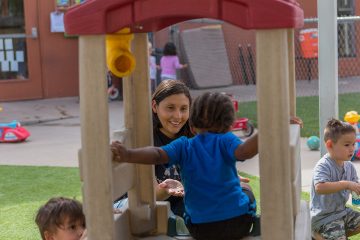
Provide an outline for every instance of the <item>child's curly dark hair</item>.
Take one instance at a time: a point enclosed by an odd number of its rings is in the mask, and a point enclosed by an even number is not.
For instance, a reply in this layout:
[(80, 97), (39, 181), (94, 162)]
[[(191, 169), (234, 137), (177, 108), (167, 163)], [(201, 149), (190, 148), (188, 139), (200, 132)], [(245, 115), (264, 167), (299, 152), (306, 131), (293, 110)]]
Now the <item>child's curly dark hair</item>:
[(333, 141), (335, 143), (338, 141), (341, 136), (345, 134), (352, 133), (356, 134), (355, 128), (353, 126), (346, 122), (341, 121), (333, 118), (329, 120), (325, 128), (324, 133), (324, 140), (325, 142), (329, 140)]
[(229, 96), (222, 93), (213, 93), (207, 92), (196, 98), (191, 108), (190, 121), (191, 126), (195, 127), (195, 128), (207, 130), (207, 131), (217, 133), (225, 133), (229, 131), (235, 119), (235, 112), (234, 107), (232, 101)]

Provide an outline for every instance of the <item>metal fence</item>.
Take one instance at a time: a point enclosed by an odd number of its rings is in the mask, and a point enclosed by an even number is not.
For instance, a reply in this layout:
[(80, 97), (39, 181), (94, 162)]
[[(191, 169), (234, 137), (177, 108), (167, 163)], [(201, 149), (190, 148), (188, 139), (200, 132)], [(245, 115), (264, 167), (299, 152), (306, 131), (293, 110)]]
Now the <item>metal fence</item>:
[[(360, 16), (348, 16), (346, 17), (338, 17), (338, 62), (339, 84), (339, 93), (360, 92)], [(312, 56), (308, 54), (304, 53), (304, 47), (303, 42), (299, 40), (304, 37), (304, 32), (310, 32), (315, 33), (312, 37), (316, 38), (315, 40), (317, 43), (317, 34), (318, 22), (317, 18), (304, 19), (304, 28), (295, 30), (295, 65), (297, 85), (297, 96), (314, 96), (318, 95), (318, 59), (316, 55)], [(256, 56), (254, 47), (252, 47), (253, 42), (242, 42), (239, 48), (239, 52), (238, 63), (241, 67), (237, 70), (240, 77), (239, 83), (243, 88), (256, 83), (255, 68)], [(253, 97), (246, 99), (255, 99)]]
[[(221, 21), (209, 19), (204, 19), (199, 22), (199, 20), (194, 20), (188, 21), (169, 33), (175, 39), (179, 39), (179, 33), (185, 29), (191, 29), (214, 24), (221, 25), (224, 34), (229, 63), (234, 85), (222, 90), (241, 96), (244, 101), (251, 101), (256, 100), (256, 60), (255, 31), (241, 29)], [(338, 26), (338, 62), (339, 84), (339, 93), (360, 92), (360, 16), (346, 16), (337, 18)], [(297, 96), (314, 96), (318, 95), (318, 57), (304, 54), (302, 42), (299, 40), (304, 36), (303, 32), (317, 32), (318, 24), (317, 18), (304, 19), (304, 24), (303, 28), (295, 30), (294, 38), (295, 40), (295, 65), (297, 92)], [(187, 80), (186, 74), (182, 71), (181, 79)], [(214, 58), (213, 61), (215, 67), (218, 59)], [(317, 43), (317, 37), (315, 33), (316, 39), (312, 39)], [(203, 44), (206, 44), (206, 38)], [(195, 94), (198, 91), (194, 89)], [(156, 55), (160, 58), (160, 54)], [(181, 50), (181, 43), (179, 47)]]
[[(337, 17), (338, 29), (338, 63), (339, 85), (339, 93), (360, 92), (360, 50), (359, 52), (360, 44), (360, 16), (348, 16), (346, 17)], [(314, 18), (304, 20), (304, 28), (296, 30), (295, 37), (296, 74), (298, 96), (318, 95), (318, 57), (310, 58), (304, 57), (303, 47), (300, 42), (301, 36), (300, 32), (306, 29), (317, 29), (318, 25), (318, 19)]]
[[(356, 16), (352, 16), (348, 17), (338, 17), (338, 50), (339, 72), (339, 78), (359, 76), (360, 74), (359, 63), (360, 65), (359, 51), (358, 51), (360, 40), (360, 17)], [(301, 45), (299, 40), (300, 36), (299, 31), (300, 33), (301, 29), (296, 31), (296, 57), (298, 70), (297, 73), (297, 79), (301, 80), (305, 79), (309, 80), (314, 79), (318, 79), (317, 62), (317, 58), (304, 58), (302, 55)], [(310, 19), (304, 19), (304, 29), (317, 29), (317, 18), (312, 18)], [(311, 71), (309, 71), (309, 66), (313, 66), (312, 67)]]

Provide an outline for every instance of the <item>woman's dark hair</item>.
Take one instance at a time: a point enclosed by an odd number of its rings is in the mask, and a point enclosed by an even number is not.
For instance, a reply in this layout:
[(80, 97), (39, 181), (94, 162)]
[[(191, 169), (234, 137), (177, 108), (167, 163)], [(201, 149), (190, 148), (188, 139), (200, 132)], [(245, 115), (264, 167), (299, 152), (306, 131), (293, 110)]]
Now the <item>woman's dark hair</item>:
[(50, 232), (55, 233), (57, 228), (61, 227), (64, 223), (65, 219), (68, 218), (71, 223), (79, 221), (83, 222), (85, 228), (85, 216), (83, 212), (82, 205), (78, 200), (61, 197), (56, 197), (50, 199), (46, 204), (40, 207), (36, 216), (35, 221), (38, 226), (42, 239), (45, 239), (45, 230)]
[(222, 93), (213, 93), (207, 92), (196, 98), (193, 104), (191, 109), (190, 120), (190, 125), (196, 128), (205, 129), (210, 132), (219, 133), (224, 133), (229, 131), (235, 119), (235, 112), (234, 107), (232, 101), (229, 96)]
[[(189, 100), (190, 107), (192, 101), (188, 87), (182, 82), (178, 80), (163, 80), (158, 86), (152, 96), (152, 100), (156, 101), (156, 105), (159, 105), (161, 101), (162, 101), (166, 98), (172, 95), (179, 94), (184, 94)], [(193, 135), (190, 130), (189, 121), (187, 121), (183, 127), (181, 129), (176, 135), (177, 137), (179, 136), (183, 136), (192, 137)], [(162, 126), (160, 121), (156, 113), (152, 112), (153, 120), (153, 125), (154, 131), (161, 128)]]
[(341, 121), (333, 118), (329, 120), (325, 128), (324, 133), (324, 141), (330, 140), (335, 143), (338, 141), (341, 136), (345, 134), (352, 133), (356, 134), (356, 131), (354, 127), (348, 123), (346, 122)]
[(163, 55), (166, 56), (173, 56), (177, 55), (177, 52), (175, 44), (171, 42), (169, 42), (165, 44), (163, 51)]

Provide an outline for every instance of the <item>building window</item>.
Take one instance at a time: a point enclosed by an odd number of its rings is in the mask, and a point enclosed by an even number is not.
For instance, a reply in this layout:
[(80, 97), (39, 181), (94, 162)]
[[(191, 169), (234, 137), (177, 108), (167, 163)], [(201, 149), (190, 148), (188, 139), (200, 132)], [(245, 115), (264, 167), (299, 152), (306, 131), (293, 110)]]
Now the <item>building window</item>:
[[(338, 22), (338, 53), (339, 57), (356, 57), (356, 37), (355, 24), (354, 20), (348, 20), (344, 21), (340, 20)], [(338, 17), (354, 16), (355, 10), (355, 0), (338, 0), (337, 5), (338, 3), (338, 9), (337, 13)]]
[(27, 79), (28, 77), (27, 65), (26, 50), (26, 38), (25, 31), (24, 8), (24, 0), (0, 0), (0, 80), (4, 80)]

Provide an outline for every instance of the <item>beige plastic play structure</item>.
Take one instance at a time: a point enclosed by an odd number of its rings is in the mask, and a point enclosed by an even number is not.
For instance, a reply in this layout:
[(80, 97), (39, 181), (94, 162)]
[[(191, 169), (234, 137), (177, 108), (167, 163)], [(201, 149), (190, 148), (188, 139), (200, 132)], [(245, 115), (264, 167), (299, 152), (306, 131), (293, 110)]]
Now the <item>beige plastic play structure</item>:
[[(136, 61), (136, 66), (132, 74), (123, 80), (123, 96), (125, 129), (115, 134), (115, 138), (125, 141), (128, 146), (135, 147), (153, 145), (150, 88), (148, 72), (148, 41), (146, 32), (152, 29), (159, 29), (177, 22), (200, 17), (209, 17), (226, 21), (248, 29), (256, 29), (256, 64), (258, 111), (261, 205), (261, 228), (262, 236), (252, 239), (286, 240), (292, 239), (303, 240), (310, 239), (310, 229), (308, 204), (301, 200), (300, 131), (298, 125), (289, 125), (289, 116), (296, 115), (296, 106), (294, 48), (294, 27), (300, 26), (303, 16), (294, 0), (248, 1), (184, 1), (136, 0), (132, 1), (120, 0), (91, 0), (67, 12), (65, 19), (66, 33), (79, 35), (81, 138), (82, 145), (79, 153), (80, 173), (83, 184), (83, 198), (89, 240), (173, 239), (166, 236), (169, 205), (165, 202), (155, 202), (154, 185), (154, 166), (111, 162), (107, 86), (105, 79), (106, 67), (106, 54), (105, 33), (114, 33), (128, 26), (134, 35), (131, 45), (131, 51)], [(273, 28), (268, 26), (267, 15), (260, 11), (265, 20), (250, 23), (245, 19), (244, 14), (249, 18), (256, 14), (250, 11), (256, 8), (260, 3), (265, 11), (276, 11), (277, 7), (286, 12), (268, 17), (279, 18), (285, 23), (289, 14), (293, 20), (292, 24), (279, 23)], [(112, 202), (127, 191), (129, 198), (129, 207), (121, 214), (113, 214)], [(195, 5), (196, 14), (188, 14), (190, 10), (186, 9), (186, 5)], [(211, 4), (215, 6), (216, 14), (212, 12)], [(233, 9), (240, 11), (229, 15)], [(237, 22), (244, 24), (237, 24), (235, 18), (243, 18)], [(165, 9), (157, 10), (156, 6), (160, 7)], [(178, 16), (173, 19), (169, 16)], [(151, 8), (153, 12), (147, 12)]]

